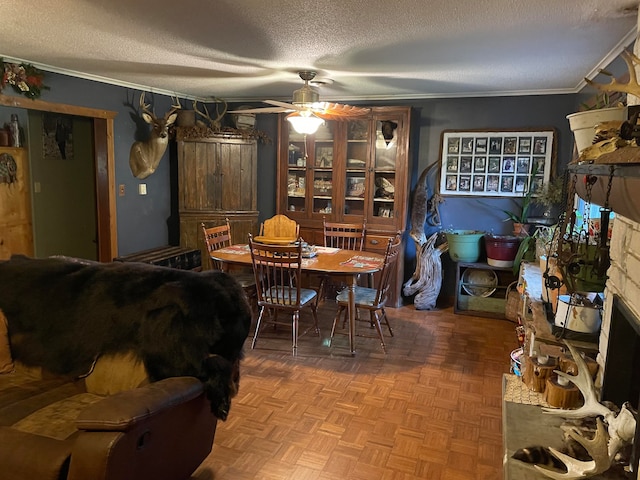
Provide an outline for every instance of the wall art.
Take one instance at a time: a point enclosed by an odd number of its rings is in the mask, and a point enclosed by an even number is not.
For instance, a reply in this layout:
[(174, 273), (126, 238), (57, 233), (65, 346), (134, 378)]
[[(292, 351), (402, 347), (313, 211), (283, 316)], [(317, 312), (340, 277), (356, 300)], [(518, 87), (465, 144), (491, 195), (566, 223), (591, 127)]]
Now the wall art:
[(448, 130), (442, 132), (440, 195), (473, 196), (521, 197), (531, 189), (534, 193), (540, 190), (550, 179), (555, 164), (556, 150), (554, 129), (534, 129), (530, 130), (517, 130), (482, 131), (474, 130), (454, 131)]

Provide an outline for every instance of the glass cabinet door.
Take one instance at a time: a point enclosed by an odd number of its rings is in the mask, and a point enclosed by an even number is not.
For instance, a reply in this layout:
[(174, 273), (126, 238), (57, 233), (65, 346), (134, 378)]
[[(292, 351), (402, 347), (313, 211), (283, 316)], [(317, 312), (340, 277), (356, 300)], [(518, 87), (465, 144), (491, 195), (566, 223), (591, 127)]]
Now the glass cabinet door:
[(316, 214), (321, 217), (332, 213), (333, 207), (334, 130), (334, 122), (325, 122), (314, 135), (306, 135), (300, 134), (289, 128), (288, 139), (287, 194), (287, 211), (292, 212), (294, 216), (309, 218)]
[(309, 168), (312, 173), (312, 212), (321, 216), (327, 216), (333, 213), (333, 193), (334, 179), (333, 175), (334, 161), (334, 122), (326, 121), (318, 130), (314, 135), (313, 154), (309, 160)]
[(373, 160), (373, 208), (372, 215), (378, 219), (387, 218), (392, 218), (396, 215), (395, 198), (396, 170), (398, 150), (399, 133), (398, 130), (399, 122), (393, 119), (380, 119), (375, 121), (375, 148)]
[(370, 120), (350, 120), (347, 125), (346, 164), (345, 172), (344, 213), (345, 217), (349, 215), (356, 215), (361, 218), (366, 216), (366, 186), (368, 181), (367, 176), (367, 160), (369, 157), (370, 134), (369, 130)]
[(287, 210), (291, 212), (306, 212), (306, 201), (307, 184), (306, 171), (307, 158), (305, 143), (305, 137), (290, 129), (288, 143), (287, 191)]

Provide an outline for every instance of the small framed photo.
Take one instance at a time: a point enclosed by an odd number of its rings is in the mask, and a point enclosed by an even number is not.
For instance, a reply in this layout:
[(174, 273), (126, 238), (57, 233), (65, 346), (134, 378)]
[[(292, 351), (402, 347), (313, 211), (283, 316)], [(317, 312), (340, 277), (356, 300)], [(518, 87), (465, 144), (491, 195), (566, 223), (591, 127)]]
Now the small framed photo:
[(489, 192), (497, 192), (499, 191), (500, 179), (499, 175), (489, 175), (487, 178), (486, 190)]
[(474, 192), (483, 192), (485, 189), (485, 176), (483, 175), (474, 175), (473, 180), (473, 184), (472, 188)]
[(501, 184), (500, 191), (503, 192), (513, 192), (513, 176), (503, 176), (501, 180)]
[(473, 153), (474, 139), (472, 138), (463, 138), (462, 140), (462, 144), (461, 153)]
[(531, 139), (531, 137), (520, 137), (518, 143), (518, 154), (530, 154), (532, 150)]
[(546, 149), (547, 139), (544, 137), (534, 137), (533, 154), (538, 155), (542, 155), (546, 154)]
[(499, 173), (501, 169), (501, 157), (489, 157), (488, 162), (488, 172), (491, 173)]
[(447, 175), (446, 178), (446, 190), (455, 192), (458, 188), (457, 187), (457, 176), (455, 175)]
[(530, 160), (529, 157), (518, 157), (517, 161), (516, 172), (517, 173), (529, 173)]
[(457, 156), (449, 156), (447, 159), (447, 164), (446, 168), (448, 172), (457, 172), (458, 170), (458, 164), (459, 160)]
[(485, 154), (487, 153), (488, 145), (488, 139), (486, 138), (476, 138), (475, 143), (475, 153), (478, 154)]
[(460, 152), (460, 138), (453, 137), (448, 140), (448, 144), (447, 151), (450, 154), (459, 154)]
[(517, 137), (506, 137), (504, 140), (504, 148), (503, 153), (506, 154), (516, 154), (517, 152)]
[(460, 172), (463, 173), (470, 173), (472, 170), (472, 157), (461, 157), (460, 164)]
[(482, 156), (483, 157), (476, 157), (474, 158), (474, 162), (473, 171), (477, 173), (480, 172), (485, 172), (486, 170), (486, 157)]
[(360, 198), (364, 197), (365, 191), (365, 177), (347, 177), (347, 181), (346, 196), (349, 197), (356, 197)]
[(460, 191), (464, 191), (467, 192), (471, 191), (471, 176), (469, 175), (461, 175), (459, 180), (459, 184), (458, 186)]
[(489, 154), (495, 155), (496, 154), (501, 154), (502, 152), (502, 148), (503, 138), (501, 137), (490, 137), (489, 144)]
[(504, 157), (502, 163), (502, 172), (505, 173), (511, 173), (515, 172), (515, 157)]
[(332, 167), (333, 159), (333, 147), (316, 147), (315, 167)]

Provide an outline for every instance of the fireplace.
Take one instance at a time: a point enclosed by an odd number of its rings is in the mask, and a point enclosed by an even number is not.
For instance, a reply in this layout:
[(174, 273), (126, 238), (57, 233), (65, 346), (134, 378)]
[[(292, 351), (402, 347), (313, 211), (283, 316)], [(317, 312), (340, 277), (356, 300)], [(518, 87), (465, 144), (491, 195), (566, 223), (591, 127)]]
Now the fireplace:
[[(602, 381), (601, 400), (610, 401), (620, 407), (627, 401), (637, 412), (640, 399), (640, 321), (619, 295), (613, 295), (608, 336), (608, 343), (604, 374)], [(630, 463), (634, 472), (638, 472), (638, 466), (640, 454), (640, 422), (637, 422), (633, 448)]]
[[(602, 324), (599, 340), (599, 352), (597, 360), (601, 367), (595, 384), (600, 390), (600, 399), (610, 401), (621, 407), (626, 400), (637, 410), (640, 402), (640, 223), (616, 213), (610, 244), (611, 265), (607, 271), (607, 278)], [(637, 427), (631, 461), (634, 472), (638, 472), (638, 465), (640, 458), (640, 433)], [(636, 473), (629, 479), (640, 480), (640, 476)]]

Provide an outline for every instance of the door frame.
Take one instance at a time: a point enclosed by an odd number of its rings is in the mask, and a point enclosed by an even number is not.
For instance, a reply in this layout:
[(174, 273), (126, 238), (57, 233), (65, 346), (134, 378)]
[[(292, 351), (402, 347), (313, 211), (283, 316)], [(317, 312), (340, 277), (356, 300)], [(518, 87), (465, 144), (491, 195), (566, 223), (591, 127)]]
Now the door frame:
[(102, 262), (111, 262), (117, 255), (117, 231), (115, 185), (114, 119), (118, 112), (49, 102), (38, 99), (29, 99), (4, 95), (0, 94), (0, 105), (9, 107), (65, 114), (93, 118), (95, 177), (95, 184), (97, 211), (98, 260)]

